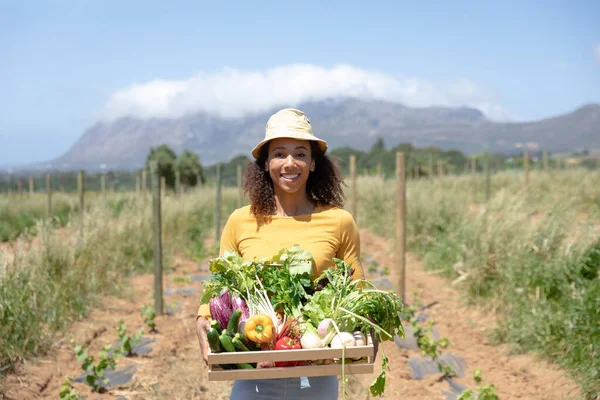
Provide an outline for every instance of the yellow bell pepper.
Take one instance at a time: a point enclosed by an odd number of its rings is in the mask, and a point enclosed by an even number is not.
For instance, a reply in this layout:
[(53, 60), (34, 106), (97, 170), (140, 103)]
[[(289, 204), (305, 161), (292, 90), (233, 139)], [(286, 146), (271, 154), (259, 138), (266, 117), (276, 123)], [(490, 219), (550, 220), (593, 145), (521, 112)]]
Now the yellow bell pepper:
[(268, 315), (264, 314), (256, 314), (247, 320), (244, 327), (244, 332), (248, 339), (256, 343), (268, 343), (273, 342), (274, 338), (274, 325), (272, 319)]

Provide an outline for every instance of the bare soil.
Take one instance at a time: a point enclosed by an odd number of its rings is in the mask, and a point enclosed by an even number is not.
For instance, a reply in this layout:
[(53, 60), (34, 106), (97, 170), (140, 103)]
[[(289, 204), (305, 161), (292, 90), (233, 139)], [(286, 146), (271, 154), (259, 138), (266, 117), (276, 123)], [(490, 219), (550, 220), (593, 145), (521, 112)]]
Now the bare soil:
[[(475, 367), (483, 370), (485, 382), (494, 383), (500, 399), (575, 399), (580, 397), (576, 385), (555, 367), (532, 356), (512, 354), (507, 346), (499, 346), (489, 343), (488, 336), (495, 324), (495, 317), (485, 310), (468, 306), (448, 281), (424, 270), (421, 263), (409, 254), (407, 260), (407, 293), (417, 290), (425, 304), (436, 303), (428, 311), (432, 316), (441, 335), (449, 339), (451, 345), (447, 351), (466, 359), (468, 376), (457, 380), (473, 389), (476, 385), (471, 376)], [(207, 273), (207, 263), (200, 264), (180, 256), (172, 266), (174, 272), (164, 277), (164, 288), (197, 288), (197, 293), (190, 295), (176, 294), (165, 298), (165, 307), (177, 301), (182, 307), (173, 315), (163, 315), (156, 318), (158, 333), (149, 333), (146, 327), (144, 336), (155, 339), (152, 352), (144, 356), (117, 359), (118, 370), (134, 363), (137, 367), (137, 371), (130, 382), (101, 394), (92, 393), (84, 383), (74, 383), (77, 392), (91, 399), (227, 399), (233, 382), (207, 382), (207, 370), (201, 357), (195, 331), (195, 321), (202, 285), (198, 282), (175, 283), (173, 278)], [(76, 377), (83, 373), (69, 342), (72, 337), (77, 343), (89, 342), (89, 354), (96, 355), (103, 345), (114, 342), (117, 336), (115, 330), (120, 320), (124, 321), (131, 332), (144, 325), (140, 310), (142, 306), (153, 304), (153, 275), (144, 275), (133, 278), (123, 296), (103, 298), (100, 306), (94, 309), (86, 320), (75, 323), (63, 337), (56, 340), (50, 352), (43, 357), (23, 365), (14, 373), (7, 376), (0, 393), (4, 399), (58, 399), (61, 383), (68, 377)], [(408, 359), (419, 355), (418, 351), (401, 349), (392, 342), (386, 342), (383, 347), (391, 363), (384, 398), (397, 399), (444, 399), (442, 391), (448, 391), (448, 383), (439, 379), (442, 374), (429, 376), (422, 380), (412, 380)], [(371, 256), (381, 265), (394, 269), (394, 259), (390, 251), (391, 243), (366, 231), (361, 230), (362, 252)], [(346, 389), (349, 399), (371, 399), (368, 389), (379, 372), (381, 357), (380, 349), (374, 375), (349, 375)], [(373, 279), (381, 275), (367, 273), (367, 277)], [(396, 282), (396, 276), (387, 276), (392, 282)]]

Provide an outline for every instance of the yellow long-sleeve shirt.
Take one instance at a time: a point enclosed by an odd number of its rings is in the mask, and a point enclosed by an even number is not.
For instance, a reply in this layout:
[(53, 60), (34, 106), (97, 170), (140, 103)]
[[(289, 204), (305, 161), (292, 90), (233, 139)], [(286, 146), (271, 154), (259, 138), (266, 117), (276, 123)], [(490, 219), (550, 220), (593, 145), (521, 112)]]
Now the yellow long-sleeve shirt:
[[(338, 258), (352, 264), (354, 271), (353, 279), (363, 279), (364, 275), (360, 260), (360, 240), (357, 226), (351, 214), (344, 209), (328, 206), (317, 206), (313, 214), (305, 214), (291, 217), (283, 216), (269, 216), (268, 220), (258, 219), (251, 214), (249, 205), (236, 210), (230, 215), (223, 231), (220, 243), (220, 254), (227, 250), (232, 250), (238, 252), (244, 260), (250, 260), (274, 256), (281, 248), (289, 248), (296, 244), (310, 252), (315, 260), (316, 269), (313, 273), (313, 279), (319, 277), (323, 271), (334, 265), (332, 258)], [(198, 311), (198, 316), (210, 316), (208, 304), (202, 304)]]

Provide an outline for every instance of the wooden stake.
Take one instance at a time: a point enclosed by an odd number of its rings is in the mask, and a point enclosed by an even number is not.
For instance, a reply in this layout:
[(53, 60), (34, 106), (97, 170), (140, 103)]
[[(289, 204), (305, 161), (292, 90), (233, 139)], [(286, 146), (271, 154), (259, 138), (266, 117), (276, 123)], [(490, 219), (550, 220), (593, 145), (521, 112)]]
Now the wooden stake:
[(29, 179), (29, 196), (32, 197), (34, 193), (34, 178), (30, 176)]
[(215, 244), (220, 242), (221, 231), (220, 233), (221, 223), (221, 164), (216, 164), (216, 193), (215, 216), (214, 224), (215, 230)]
[(526, 193), (529, 189), (529, 154), (528, 150), (525, 150), (524, 155), (524, 171), (525, 177), (524, 181), (525, 189)]
[(85, 213), (84, 204), (84, 193), (85, 189), (84, 174), (83, 170), (78, 171), (78, 192), (79, 200), (80, 232), (80, 236), (83, 237), (84, 225), (84, 211)]
[(489, 163), (489, 153), (485, 152), (484, 158), (485, 182), (484, 188), (485, 194), (485, 203), (489, 203), (490, 193), (490, 183), (491, 183)]
[(431, 179), (434, 177), (434, 169), (433, 158), (433, 154), (430, 154), (429, 157), (429, 165), (428, 174), (428, 178)]
[(396, 253), (397, 275), (398, 279), (397, 286), (398, 294), (404, 302), (405, 300), (406, 273), (405, 266), (405, 253), (406, 213), (406, 162), (405, 153), (397, 151), (396, 156), (396, 231)]
[(143, 195), (145, 195), (147, 190), (147, 171), (145, 167), (142, 171), (142, 179), (141, 183), (142, 185), (142, 189), (141, 191)]
[(181, 189), (181, 185), (180, 172), (178, 171), (176, 171), (176, 180), (175, 185), (176, 197), (179, 198), (180, 196)]
[(164, 197), (166, 194), (166, 179), (163, 175), (163, 177), (160, 177), (160, 185), (161, 195)]
[(101, 192), (104, 197), (106, 196), (106, 174), (102, 174), (100, 177), (100, 180)]
[(477, 183), (476, 160), (476, 156), (473, 156), (471, 160), (471, 165), (472, 185), (471, 183), (472, 188), (471, 201), (474, 204), (476, 204)]
[(357, 221), (357, 188), (356, 165), (356, 156), (351, 154), (350, 159), (350, 164), (351, 186), (351, 213), (355, 221)]
[(50, 218), (52, 217), (52, 196), (51, 179), (51, 175), (47, 173), (46, 178), (46, 183), (47, 203), (47, 217)]
[(152, 201), (153, 223), (153, 236), (154, 258), (154, 305), (156, 315), (163, 315), (163, 268), (162, 245), (162, 229), (161, 206), (161, 197), (159, 181), (160, 180), (157, 161), (150, 161), (150, 168), (152, 187)]

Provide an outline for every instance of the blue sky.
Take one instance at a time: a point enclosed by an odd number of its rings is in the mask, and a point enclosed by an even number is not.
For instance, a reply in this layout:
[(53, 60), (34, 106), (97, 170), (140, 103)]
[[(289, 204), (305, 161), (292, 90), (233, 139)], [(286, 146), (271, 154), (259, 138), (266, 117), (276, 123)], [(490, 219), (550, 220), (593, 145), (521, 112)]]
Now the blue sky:
[[(290, 6), (280, 2), (223, 2), (93, 1), (0, 1), (0, 9), (0, 165), (19, 164), (53, 159), (68, 150), (88, 126), (99, 120), (127, 115), (171, 117), (198, 108), (233, 116), (281, 102), (330, 95), (356, 94), (400, 101), (417, 107), (435, 104), (452, 106), (465, 105), (477, 107), (496, 120), (532, 120), (568, 112), (586, 103), (600, 101), (600, 1), (505, 1), (371, 2), (298, 2)], [(291, 75), (298, 84), (287, 87)]]

